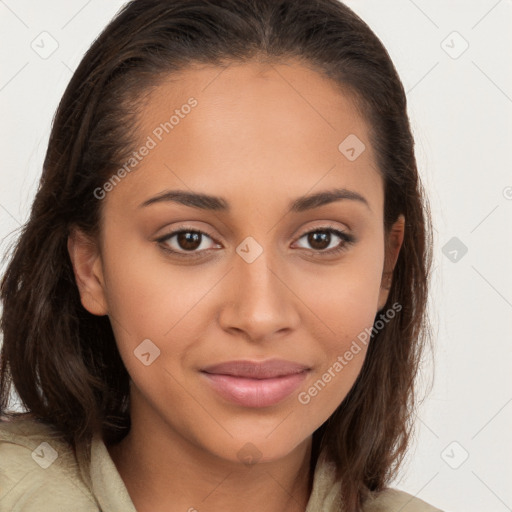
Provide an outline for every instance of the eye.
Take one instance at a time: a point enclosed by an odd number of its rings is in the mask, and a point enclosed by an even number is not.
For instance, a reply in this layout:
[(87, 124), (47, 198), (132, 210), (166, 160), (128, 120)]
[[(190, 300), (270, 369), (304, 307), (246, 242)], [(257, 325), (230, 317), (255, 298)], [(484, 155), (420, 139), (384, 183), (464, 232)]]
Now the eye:
[(310, 245), (313, 250), (321, 255), (325, 254), (330, 255), (336, 254), (347, 249), (352, 244), (355, 242), (355, 238), (350, 234), (333, 227), (325, 226), (313, 230), (306, 233), (299, 238), (299, 240), (306, 239), (306, 243)]
[[(196, 257), (201, 257), (202, 253), (221, 247), (220, 244), (214, 243), (212, 248), (213, 238), (203, 231), (182, 226), (179, 229), (175, 230), (156, 240), (161, 244), (162, 249), (173, 255), (191, 258)], [(298, 240), (305, 239), (307, 244), (311, 247), (302, 247), (300, 248), (311, 249), (320, 256), (327, 255), (333, 255), (348, 249), (349, 246), (355, 242), (355, 238), (350, 234), (330, 226), (325, 226), (310, 231), (301, 236)]]
[(179, 256), (194, 257), (199, 255), (196, 253), (207, 251), (212, 248), (208, 246), (207, 240), (213, 241), (213, 239), (205, 232), (195, 229), (180, 227), (180, 229), (174, 231), (156, 240), (162, 244), (162, 248), (166, 251)]

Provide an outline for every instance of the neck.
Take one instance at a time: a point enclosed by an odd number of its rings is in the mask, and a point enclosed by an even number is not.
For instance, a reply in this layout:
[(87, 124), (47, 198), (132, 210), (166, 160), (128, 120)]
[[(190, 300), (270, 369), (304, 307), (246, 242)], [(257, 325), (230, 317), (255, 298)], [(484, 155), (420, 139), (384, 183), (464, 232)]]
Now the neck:
[(305, 512), (311, 492), (313, 476), (311, 468), (311, 437), (281, 459), (249, 465), (220, 458), (182, 436), (167, 425), (161, 429), (154, 424), (150, 427), (132, 414), (132, 423), (130, 432), (120, 443), (107, 447), (134, 505), (138, 512), (175, 512), (209, 510), (222, 510), (226, 512), (238, 512), (242, 510), (259, 510), (267, 512)]

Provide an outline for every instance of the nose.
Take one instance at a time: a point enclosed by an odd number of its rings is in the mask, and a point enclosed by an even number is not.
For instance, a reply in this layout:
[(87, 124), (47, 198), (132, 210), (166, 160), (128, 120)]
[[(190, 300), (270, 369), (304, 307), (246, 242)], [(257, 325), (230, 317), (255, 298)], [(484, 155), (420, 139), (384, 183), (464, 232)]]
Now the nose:
[(224, 330), (243, 335), (251, 341), (260, 342), (272, 339), (290, 332), (297, 328), (300, 318), (297, 306), (300, 301), (293, 292), (293, 285), (290, 281), (289, 273), (284, 270), (282, 265), (278, 265), (275, 259), (268, 258), (268, 253), (264, 250), (255, 260), (249, 263), (237, 255), (234, 264), (234, 268), (229, 272), (227, 298), (222, 307), (219, 317), (219, 323)]

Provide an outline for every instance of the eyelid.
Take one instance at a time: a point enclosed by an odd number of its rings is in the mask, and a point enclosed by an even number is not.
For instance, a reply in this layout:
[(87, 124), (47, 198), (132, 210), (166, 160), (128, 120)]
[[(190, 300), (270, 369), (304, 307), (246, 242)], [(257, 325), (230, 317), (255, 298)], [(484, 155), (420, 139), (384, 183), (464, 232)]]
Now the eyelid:
[(311, 227), (304, 231), (300, 232), (303, 233), (296, 238), (300, 238), (307, 234), (314, 232), (325, 230), (329, 229), (330, 230), (338, 231), (348, 235), (350, 231), (346, 228), (333, 224), (328, 221), (324, 221), (324, 223)]

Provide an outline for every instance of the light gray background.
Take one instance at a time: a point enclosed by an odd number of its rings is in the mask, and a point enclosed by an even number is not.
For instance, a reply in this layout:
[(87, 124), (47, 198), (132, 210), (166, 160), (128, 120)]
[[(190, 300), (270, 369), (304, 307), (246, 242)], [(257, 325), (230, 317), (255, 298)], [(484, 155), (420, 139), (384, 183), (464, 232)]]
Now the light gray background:
[[(346, 2), (371, 26), (389, 50), (407, 90), (420, 170), (430, 196), (436, 231), (435, 267), (430, 307), (436, 340), (435, 367), (427, 359), (421, 379), (425, 383), (435, 374), (434, 385), (417, 418), (417, 435), (396, 486), (449, 512), (512, 511), (512, 338), (512, 180), (510, 147), (512, 139), (511, 0), (351, 0)], [(8, 235), (27, 219), (28, 211), (37, 186), (54, 111), (72, 73), (86, 49), (124, 2), (120, 0), (0, 0), (0, 102), (2, 114), (0, 128), (0, 254), (4, 254), (12, 237)], [(468, 248), (463, 255), (461, 243)]]

